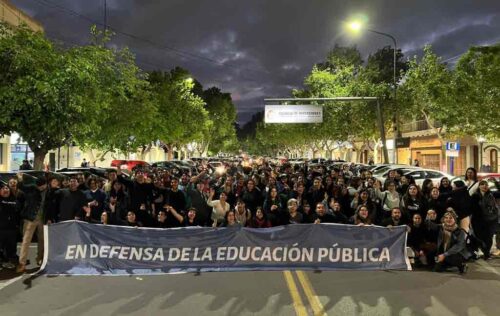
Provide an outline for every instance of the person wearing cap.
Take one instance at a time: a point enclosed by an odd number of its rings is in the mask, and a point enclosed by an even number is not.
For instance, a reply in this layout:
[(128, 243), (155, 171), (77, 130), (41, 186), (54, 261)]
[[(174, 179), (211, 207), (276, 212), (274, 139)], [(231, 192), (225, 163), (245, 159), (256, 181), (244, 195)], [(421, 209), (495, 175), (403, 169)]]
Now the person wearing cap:
[(47, 183), (44, 177), (37, 179), (35, 185), (30, 185), (23, 182), (22, 174), (17, 175), (21, 190), (24, 194), (23, 197), (23, 207), (21, 211), (21, 216), (23, 220), (23, 236), (20, 253), (19, 262), (16, 272), (21, 273), (25, 272), (28, 253), (30, 244), (34, 233), (37, 232), (38, 246), (37, 264), (40, 266), (43, 258), (44, 246), (43, 223), (43, 213), (45, 202)]
[(442, 225), (439, 231), (437, 249), (436, 263), (433, 271), (440, 272), (445, 271), (447, 267), (457, 267), (460, 273), (462, 274), (466, 272), (467, 268), (465, 261), (470, 255), (466, 247), (466, 232), (458, 227), (458, 216), (453, 210), (448, 209), (443, 216), (441, 221)]

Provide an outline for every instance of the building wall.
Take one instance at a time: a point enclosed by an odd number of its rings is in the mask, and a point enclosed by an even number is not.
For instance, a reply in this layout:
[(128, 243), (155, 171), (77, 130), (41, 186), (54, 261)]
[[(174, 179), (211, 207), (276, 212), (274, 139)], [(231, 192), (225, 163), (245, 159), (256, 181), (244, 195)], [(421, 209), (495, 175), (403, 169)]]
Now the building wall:
[(484, 144), (481, 144), (482, 150), (482, 166), (488, 168), (489, 172), (493, 172), (496, 173), (500, 172), (500, 141), (493, 141), (489, 142), (485, 142)]
[(10, 136), (8, 136), (0, 138), (0, 171), (8, 171), (9, 169), (10, 155)]
[(442, 145), (438, 137), (434, 136), (427, 136), (425, 137), (420, 137), (412, 138), (410, 141), (411, 161), (418, 160), (421, 167), (431, 169), (440, 170), (444, 170), (444, 166), (441, 165), (443, 158), (441, 149)]
[(18, 26), (24, 23), (32, 30), (37, 31), (43, 32), (44, 30), (41, 24), (17, 8), (9, 1), (5, 0), (0, 0), (0, 20), (8, 23), (14, 26)]

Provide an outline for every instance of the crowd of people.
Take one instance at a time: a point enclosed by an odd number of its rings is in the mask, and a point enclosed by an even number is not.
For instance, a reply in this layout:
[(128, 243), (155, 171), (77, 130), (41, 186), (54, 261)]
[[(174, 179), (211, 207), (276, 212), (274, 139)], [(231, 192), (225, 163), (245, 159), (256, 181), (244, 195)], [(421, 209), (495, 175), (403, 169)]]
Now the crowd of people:
[[(187, 173), (175, 176), (167, 170), (156, 168), (145, 170), (137, 169), (131, 177), (123, 174), (121, 169), (111, 170), (102, 178), (87, 174), (80, 174), (62, 182), (56, 178), (38, 179), (34, 185), (23, 184), (21, 173), (0, 188), (0, 247), (5, 267), (11, 268), (17, 262), (17, 272), (25, 272), (30, 242), (36, 231), (38, 239), (38, 265), (43, 257), (43, 225), (69, 220), (82, 220), (90, 223), (167, 228), (189, 226), (268, 228), (282, 225), (336, 223), (364, 226), (369, 225), (393, 226), (408, 225), (408, 245), (413, 251), (416, 264), (439, 272), (454, 266), (462, 273), (466, 270), (466, 262), (475, 250), (480, 250), (485, 259), (490, 259), (494, 233), (499, 247), (499, 206), (486, 181), (478, 181), (476, 170), (469, 168), (463, 181), (443, 178), (438, 185), (427, 179), (420, 188), (412, 178), (393, 171), (383, 183), (376, 179), (368, 169), (346, 164), (331, 168), (320, 164), (314, 166), (285, 164), (277, 166), (263, 160), (260, 164), (240, 161), (226, 164), (215, 171), (206, 168), (206, 162), (198, 162), (196, 175)], [(19, 257), (16, 253), (16, 237), (21, 225), (23, 237)]]

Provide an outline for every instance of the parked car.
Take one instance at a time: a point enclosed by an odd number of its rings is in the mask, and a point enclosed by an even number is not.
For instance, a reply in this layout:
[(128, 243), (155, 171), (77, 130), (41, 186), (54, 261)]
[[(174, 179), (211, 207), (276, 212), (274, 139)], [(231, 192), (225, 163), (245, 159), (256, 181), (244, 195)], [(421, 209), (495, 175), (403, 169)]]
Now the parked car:
[(23, 174), (27, 174), (33, 176), (37, 178), (44, 178), (47, 180), (54, 178), (55, 178), (62, 182), (67, 176), (61, 173), (57, 172), (48, 171), (34, 170), (25, 170), (27, 171), (22, 171)]
[[(139, 168), (146, 168), (150, 167), (150, 164), (144, 161), (140, 160), (113, 160), (111, 163), (111, 167), (126, 169), (130, 171), (134, 171)], [(126, 166), (125, 168), (122, 166)]]
[[(18, 177), (17, 176), (17, 172), (0, 172), (0, 181), (5, 182), (3, 183), (8, 183), (9, 179)], [(25, 173), (23, 171), (20, 172), (23, 174), (23, 182), (25, 182), (27, 184), (32, 184), (36, 183), (37, 178), (35, 176)]]
[(194, 175), (195, 175), (198, 173), (196, 167), (195, 167), (193, 162), (190, 163), (184, 160), (172, 160), (171, 162), (179, 166), (184, 173), (187, 167), (189, 169), (191, 174)]
[(411, 165), (397, 164), (387, 164), (385, 165), (381, 165), (380, 167), (372, 169), (371, 171), (372, 173), (375, 177), (380, 176), (387, 172), (387, 171), (391, 169), (404, 168), (418, 168), (420, 167), (409, 166)]
[(395, 167), (383, 170), (387, 170), (382, 173), (383, 174), (378, 174), (374, 175), (375, 178), (383, 183), (384, 183), (388, 176), (390, 171), (394, 171), (393, 170), (401, 174), (405, 174), (411, 171), (418, 169), (417, 167), (405, 166), (407, 167)]
[(418, 168), (420, 169), (411, 170), (405, 173), (404, 174), (404, 175), (408, 175), (412, 177), (417, 185), (422, 186), (423, 183), (425, 179), (430, 179), (432, 180), (434, 185), (438, 186), (440, 182), (443, 177), (447, 177), (450, 181), (453, 181), (456, 177), (447, 173), (435, 170), (429, 169), (424, 169)]
[(179, 176), (184, 173), (188, 173), (192, 170), (190, 169), (192, 168), (184, 166), (174, 162), (175, 161), (159, 161), (151, 164), (152, 167), (160, 168), (168, 170), (173, 174), (177, 176)]
[[(66, 168), (58, 169), (57, 172), (62, 174), (71, 175), (82, 173), (82, 174), (87, 173), (89, 173), (99, 177), (106, 178), (108, 172), (113, 170), (117, 170), (114, 168), (110, 168), (90, 167), (76, 167), (72, 168)], [(123, 174), (127, 176), (129, 175), (125, 173), (124, 173)]]

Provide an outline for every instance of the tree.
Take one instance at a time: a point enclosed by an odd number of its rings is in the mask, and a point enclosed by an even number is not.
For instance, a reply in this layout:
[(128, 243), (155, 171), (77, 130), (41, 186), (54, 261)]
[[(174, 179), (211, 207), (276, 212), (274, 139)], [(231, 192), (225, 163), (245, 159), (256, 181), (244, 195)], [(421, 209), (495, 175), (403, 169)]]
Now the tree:
[[(342, 141), (350, 141), (359, 157), (361, 150), (360, 142), (368, 146), (372, 143), (378, 141), (379, 133), (377, 121), (376, 105), (372, 102), (349, 102), (329, 101), (320, 103), (323, 107), (323, 124), (263, 124), (261, 118), (252, 124), (256, 129), (255, 138), (251, 138), (254, 148), (262, 151), (276, 151), (280, 148), (299, 155), (306, 147), (314, 153), (324, 149), (331, 154), (336, 145)], [(329, 53), (326, 61), (314, 66), (309, 74), (304, 80), (304, 89), (292, 91), (293, 96), (299, 98), (326, 98), (356, 96), (372, 96), (383, 98), (389, 95), (390, 85), (384, 82), (376, 82), (372, 76), (376, 69), (375, 58), (369, 71), (363, 65), (363, 61), (359, 52), (356, 47), (343, 47), (336, 45)], [(385, 56), (381, 52), (378, 56)], [(243, 129), (248, 128), (248, 123)]]
[[(375, 84), (379, 84), (384, 83), (392, 87), (394, 80), (394, 49), (389, 46), (385, 46), (373, 54), (370, 54), (365, 69), (365, 75), (369, 81)], [(399, 48), (396, 53), (396, 82), (399, 82), (408, 69), (409, 63), (403, 60), (404, 55)], [(392, 96), (386, 95), (387, 99)]]
[(405, 104), (407, 111), (406, 113), (407, 117), (415, 119), (424, 119), (430, 128), (439, 139), (442, 145), (442, 157), (445, 157), (444, 151), (445, 137), (447, 135), (459, 133), (460, 127), (464, 117), (464, 109), (457, 107), (457, 97), (455, 93), (452, 80), (453, 78), (453, 73), (432, 50), (430, 46), (424, 47), (424, 55), (419, 63), (416, 57), (410, 61), (409, 69), (406, 74), (406, 80), (401, 90), (405, 98), (400, 101)]
[[(387, 94), (388, 86), (383, 83), (372, 82), (368, 71), (363, 67), (360, 55), (356, 48), (342, 47), (336, 45), (329, 54), (327, 62), (323, 64), (323, 69), (315, 66), (304, 82), (305, 90), (293, 92), (296, 97), (326, 97), (368, 96), (383, 97)], [(356, 141), (361, 141), (365, 144), (369, 144), (372, 139), (378, 135), (376, 109), (374, 103), (360, 102), (324, 102), (323, 124), (314, 124), (308, 130), (312, 151), (319, 147), (326, 148), (330, 153), (336, 141), (350, 141), (359, 155), (361, 147), (356, 147)]]
[(192, 91), (194, 84), (191, 76), (187, 76), (188, 72), (180, 68), (176, 68), (169, 72), (161, 72), (157, 71), (153, 72), (149, 75), (149, 81), (152, 87), (153, 98), (158, 105), (159, 114), (155, 121), (155, 139), (160, 140), (162, 146), (169, 156), (168, 159), (172, 158), (173, 151), (174, 147), (179, 147), (194, 141), (201, 140), (213, 122), (208, 119), (208, 113), (204, 108), (205, 103), (201, 98), (195, 95)]
[(324, 70), (335, 71), (338, 69), (342, 69), (347, 67), (351, 67), (355, 70), (359, 69), (362, 65), (363, 61), (360, 53), (356, 46), (346, 47), (335, 44), (334, 49), (330, 50), (327, 56), (326, 61), (315, 66), (320, 70)]
[(93, 163), (110, 151), (135, 152), (139, 146), (152, 142), (154, 135), (154, 120), (157, 115), (157, 105), (152, 98), (150, 86), (145, 73), (136, 66), (134, 57), (128, 49), (108, 49), (105, 45), (109, 39), (109, 35), (97, 31), (93, 27), (93, 44), (74, 48), (74, 54), (82, 56), (90, 60), (97, 60), (99, 70), (97, 79), (101, 86), (100, 93), (105, 96), (105, 106), (101, 107), (97, 114), (96, 128), (79, 138), (79, 145), (84, 149), (97, 149), (101, 151), (100, 156), (95, 157)]
[(200, 152), (209, 151), (213, 153), (230, 149), (236, 142), (236, 134), (234, 124), (236, 120), (236, 110), (229, 93), (222, 93), (220, 89), (213, 87), (204, 91), (203, 92), (202, 97), (206, 104), (205, 108), (208, 112), (209, 119), (213, 122), (200, 143)]
[(17, 131), (35, 153), (35, 169), (41, 169), (46, 153), (50, 150), (75, 141), (79, 142), (89, 135), (100, 129), (99, 120), (99, 112), (110, 104), (110, 91), (116, 90), (114, 85), (104, 87), (99, 74), (105, 73), (116, 76), (123, 75), (107, 71), (105, 62), (115, 55), (104, 49), (83, 49), (79, 48), (65, 49), (51, 42), (42, 33), (30, 31), (26, 26), (12, 27), (2, 24), (0, 28), (0, 84), (0, 102), (3, 112), (0, 122), (1, 128), (0, 133), (7, 134)]
[(455, 88), (458, 102), (457, 107), (468, 109), (462, 118), (460, 126), (462, 132), (470, 135), (485, 136), (489, 138), (498, 138), (500, 134), (500, 69), (500, 44), (483, 47), (471, 47), (466, 54), (463, 55), (457, 63), (454, 75)]

